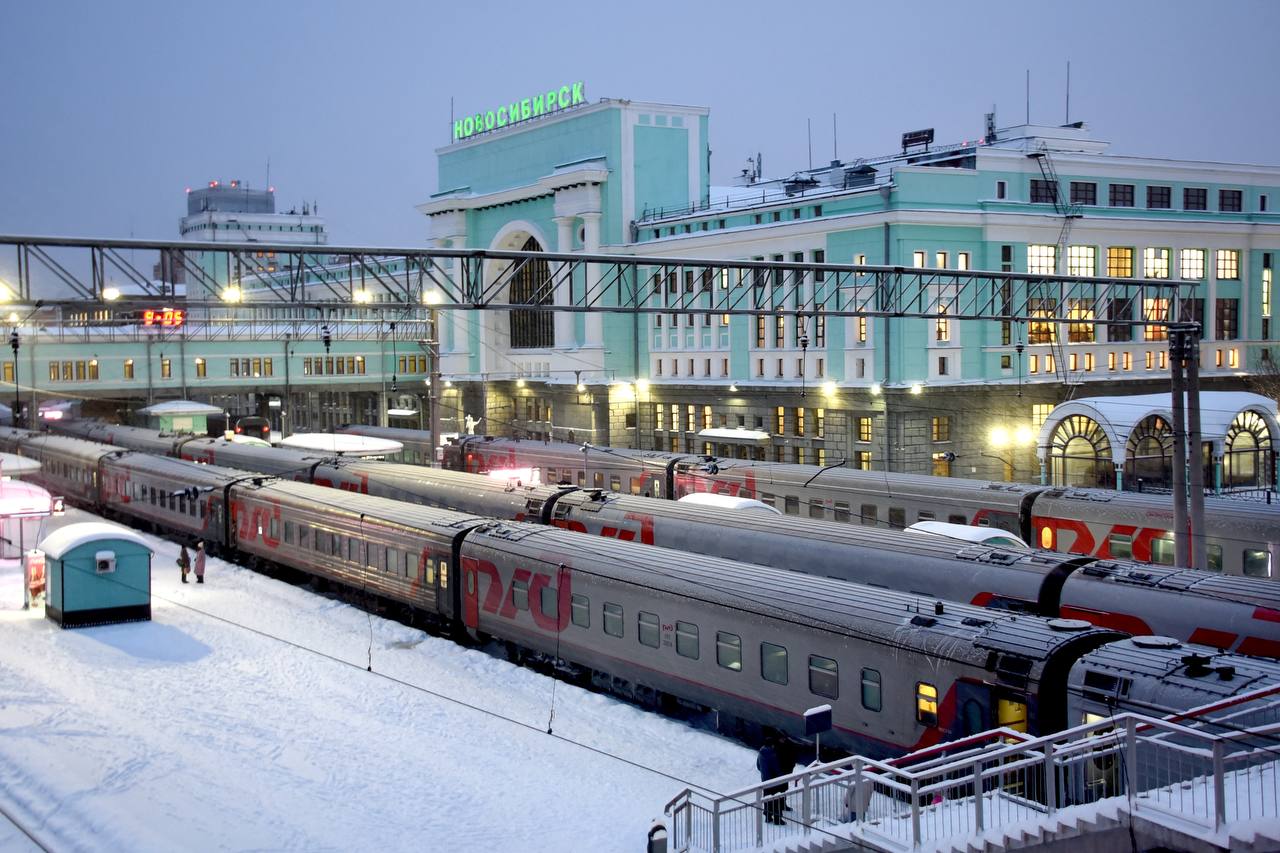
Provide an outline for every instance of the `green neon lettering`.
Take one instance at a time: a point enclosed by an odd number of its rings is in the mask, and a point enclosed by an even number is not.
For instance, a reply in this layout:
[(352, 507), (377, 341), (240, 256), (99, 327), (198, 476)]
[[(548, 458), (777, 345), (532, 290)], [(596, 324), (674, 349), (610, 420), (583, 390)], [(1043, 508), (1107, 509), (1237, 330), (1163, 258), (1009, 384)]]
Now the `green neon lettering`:
[(548, 91), (546, 94), (545, 103), (545, 110), (548, 114), (556, 109), (556, 101), (557, 91), (553, 89)]
[(562, 86), (559, 91), (558, 96), (558, 104), (561, 109), (567, 108), (570, 104), (570, 88), (567, 86)]
[(474, 119), (472, 116), (468, 116), (462, 121), (464, 130), (463, 135), (464, 137), (472, 135), (474, 132)]
[(583, 86), (583, 82), (577, 82), (572, 84), (572, 96), (571, 105), (576, 105), (584, 102)]
[(520, 116), (521, 120), (528, 120), (531, 116), (531, 102), (529, 98), (525, 98), (520, 103)]
[(508, 119), (509, 123), (513, 124), (521, 120), (520, 102), (518, 101), (509, 105), (508, 109)]
[(491, 110), (486, 112), (484, 119), (484, 124), (485, 130), (491, 130), (495, 127), (496, 119), (494, 111)]
[(544, 105), (543, 96), (539, 95), (534, 97), (532, 100), (532, 116), (540, 116), (544, 111)]
[(455, 120), (454, 125), (454, 138), (459, 139), (464, 136), (463, 125), (463, 120)]
[(498, 128), (505, 126), (507, 122), (506, 113), (506, 106), (498, 108), (496, 115), (497, 119), (496, 124)]

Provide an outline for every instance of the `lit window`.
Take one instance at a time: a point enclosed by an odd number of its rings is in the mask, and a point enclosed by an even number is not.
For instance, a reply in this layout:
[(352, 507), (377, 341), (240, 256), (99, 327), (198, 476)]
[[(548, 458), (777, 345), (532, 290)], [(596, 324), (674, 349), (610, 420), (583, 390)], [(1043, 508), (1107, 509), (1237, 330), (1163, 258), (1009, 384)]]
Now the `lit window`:
[(1166, 248), (1158, 248), (1146, 247), (1144, 251), (1144, 278), (1165, 279), (1169, 277), (1170, 271), (1170, 250)]
[(195, 358), (195, 364), (196, 376), (202, 378), (206, 376), (206, 362), (204, 358)]
[(1129, 247), (1109, 247), (1107, 255), (1107, 277), (1133, 277), (1133, 249)]
[(124, 379), (134, 379), (134, 359), (126, 359), (124, 363)]
[(1096, 272), (1096, 246), (1074, 245), (1068, 247), (1068, 274), (1074, 276), (1094, 276)]
[(1033, 404), (1032, 409), (1032, 424), (1033, 428), (1038, 430), (1045, 423), (1052, 412), (1055, 404)]
[(917, 682), (916, 688), (917, 692), (917, 709), (916, 714), (917, 722), (927, 727), (937, 726), (938, 695), (936, 686), (923, 682)]
[(1033, 320), (1028, 324), (1028, 344), (1050, 344), (1056, 342), (1056, 325), (1053, 321), (1056, 315), (1057, 303), (1055, 299), (1049, 298), (1032, 298), (1028, 300), (1031, 317), (1043, 319)]
[[(935, 319), (935, 340), (938, 342), (950, 342), (949, 321), (945, 316)], [(939, 308), (939, 313), (946, 314), (946, 306), (942, 304)]]
[(864, 344), (867, 340), (867, 319), (864, 315), (857, 318), (857, 341)]
[(956, 269), (966, 271), (970, 268), (970, 252), (959, 252), (957, 255)]
[(935, 266), (940, 269), (946, 269), (948, 266), (948, 253), (944, 251), (935, 252)]
[(1205, 276), (1205, 249), (1181, 249), (1180, 254), (1180, 277), (1185, 280), (1202, 280)]
[(1028, 246), (1028, 274), (1053, 275), (1056, 271), (1056, 245), (1032, 244)]
[(1239, 280), (1239, 260), (1240, 254), (1239, 250), (1229, 249), (1221, 249), (1216, 252), (1217, 265), (1216, 263), (1217, 278), (1221, 280)]
[[(1163, 324), (1169, 320), (1169, 298), (1144, 298), (1143, 319), (1149, 322), (1157, 322)], [(1167, 340), (1167, 327), (1163, 325), (1146, 325), (1144, 329), (1144, 341), (1160, 341)]]
[(913, 251), (913, 267), (918, 268), (925, 268), (925, 263), (926, 253), (923, 251)]
[(1081, 298), (1071, 298), (1068, 304), (1068, 318), (1071, 322), (1068, 327), (1068, 341), (1074, 343), (1086, 343), (1094, 341), (1094, 312), (1092, 300)]
[(1125, 351), (1122, 355), (1123, 370), (1128, 371), (1132, 370), (1132, 353), (1129, 351)]
[(1272, 271), (1269, 267), (1262, 270), (1261, 283), (1261, 317), (1271, 317), (1272, 289)]

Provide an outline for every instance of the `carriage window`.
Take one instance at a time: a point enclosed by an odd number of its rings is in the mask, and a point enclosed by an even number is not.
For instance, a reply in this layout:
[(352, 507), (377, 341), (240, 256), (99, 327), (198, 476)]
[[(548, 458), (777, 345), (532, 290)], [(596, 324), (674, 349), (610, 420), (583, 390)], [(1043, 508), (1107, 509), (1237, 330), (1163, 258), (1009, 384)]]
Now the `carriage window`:
[(696, 660), (700, 658), (699, 637), (699, 630), (696, 624), (677, 621), (676, 626), (676, 650), (679, 655)]
[(299, 525), (298, 532), (298, 546), (301, 548), (310, 547), (309, 532), (309, 528), (304, 525)]
[(877, 670), (865, 668), (861, 670), (861, 702), (863, 707), (874, 712), (878, 712), (882, 709), (881, 686), (881, 676)]
[(809, 509), (809, 517), (814, 518), (821, 519), (825, 517), (825, 508), (822, 504), (815, 502), (811, 502)]
[(1124, 559), (1132, 558), (1132, 534), (1126, 534), (1112, 533), (1109, 538), (1109, 546), (1110, 554), (1113, 558)]
[(785, 647), (762, 641), (760, 648), (761, 660), (761, 674), (764, 679), (771, 682), (783, 685), (788, 684), (787, 651)]
[(553, 619), (558, 619), (558, 591), (555, 587), (545, 586), (540, 591), (540, 609), (542, 614)]
[(621, 479), (619, 475), (610, 475), (610, 490), (614, 492), (621, 492)]
[(604, 472), (593, 472), (593, 488), (604, 488)]
[(1271, 577), (1271, 562), (1270, 555), (1266, 550), (1247, 549), (1243, 550), (1243, 574), (1247, 576), (1267, 578)]
[(280, 521), (278, 518), (274, 516), (270, 518), (268, 526), (269, 528), (269, 537), (278, 541), (280, 530), (279, 531)]
[(917, 682), (917, 708), (916, 717), (918, 722), (925, 726), (931, 727), (937, 725), (938, 694), (936, 686), (923, 682)]
[(442, 559), (438, 561), (438, 568), (439, 584), (442, 590), (447, 589), (449, 580), (449, 569), (448, 562)]
[(834, 505), (834, 519), (836, 522), (849, 523), (851, 520), (851, 513), (849, 503), (836, 501)]
[(1207, 558), (1207, 570), (1217, 572), (1221, 572), (1223, 568), (1222, 546), (1215, 544), (1206, 544)]
[(1175, 565), (1175, 544), (1171, 535), (1167, 535), (1152, 540), (1151, 545), (1151, 562), (1164, 565)]
[(889, 508), (889, 528), (896, 530), (900, 530), (905, 528), (905, 508)]
[(386, 558), (384, 566), (387, 571), (394, 572), (399, 562), (398, 550), (388, 547), (386, 550)]
[(838, 698), (838, 665), (835, 660), (817, 655), (809, 655), (809, 688), (813, 694), (834, 699)]
[(179, 512), (186, 515), (187, 509), (186, 504), (186, 500), (185, 495), (179, 498)]
[(623, 608), (619, 605), (606, 602), (603, 606), (603, 614), (604, 630), (606, 634), (616, 637), (623, 637)]
[(638, 615), (638, 639), (642, 645), (657, 648), (660, 644), (660, 623), (656, 614), (640, 611)]
[(585, 472), (578, 470), (576, 480), (577, 478), (577, 486), (581, 487), (585, 486)]
[(948, 516), (948, 523), (954, 524), (965, 525), (967, 524), (967, 519), (965, 515), (952, 514)]
[(723, 632), (717, 632), (716, 638), (717, 662), (719, 666), (736, 671), (742, 671), (741, 640), (739, 636)]
[(589, 600), (586, 596), (574, 593), (571, 597), (571, 615), (572, 623), (576, 626), (584, 628), (589, 628), (590, 624), (589, 611)]
[(761, 502), (770, 507), (775, 507), (775, 496), (768, 493), (761, 493), (759, 498)]
[[(425, 574), (424, 581), (426, 585), (434, 587), (435, 583), (435, 565), (429, 557), (424, 560)], [(369, 549), (373, 549), (374, 545), (368, 545)]]
[(860, 510), (860, 514), (861, 524), (869, 526), (876, 526), (878, 523), (878, 509), (876, 505), (872, 504), (862, 504)]
[(294, 544), (294, 531), (292, 522), (286, 521), (284, 527), (284, 538), (286, 544)]
[(512, 583), (512, 604), (518, 610), (529, 610), (529, 605), (528, 598), (529, 584), (527, 580), (515, 579)]
[(922, 511), (924, 510), (918, 512), (917, 521), (931, 521), (935, 520), (935, 513), (930, 511)]
[(367, 549), (367, 563), (371, 568), (375, 568), (385, 565), (385, 554), (382, 546), (374, 544), (370, 544)]
[(792, 496), (786, 496), (784, 503), (784, 512), (788, 515), (799, 515), (799, 501), (798, 497)]

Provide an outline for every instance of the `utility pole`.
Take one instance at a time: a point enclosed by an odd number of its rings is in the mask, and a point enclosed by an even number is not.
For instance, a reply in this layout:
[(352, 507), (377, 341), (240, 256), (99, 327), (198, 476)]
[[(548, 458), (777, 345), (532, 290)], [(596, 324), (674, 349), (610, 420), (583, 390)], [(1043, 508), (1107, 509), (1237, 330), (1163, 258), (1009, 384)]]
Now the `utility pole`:
[(430, 360), (430, 386), (428, 400), (430, 408), (429, 423), (432, 451), (432, 456), (429, 465), (436, 466), (435, 454), (441, 445), (440, 430), (440, 395), (441, 391), (440, 352), (440, 338), (438, 326), (439, 311), (433, 307), (429, 311), (429, 323), (428, 356)]
[(1205, 539), (1204, 498), (1204, 472), (1199, 393), (1199, 326), (1192, 324), (1186, 332), (1183, 349), (1186, 360), (1186, 381), (1189, 454), (1189, 502), (1193, 568), (1207, 570), (1207, 543)]
[(1172, 490), (1174, 515), (1175, 565), (1186, 565), (1189, 561), (1190, 551), (1187, 540), (1189, 528), (1188, 522), (1186, 476), (1187, 464), (1187, 452), (1183, 362), (1180, 349), (1182, 340), (1180, 332), (1171, 324), (1168, 331), (1171, 375), (1173, 450)]
[(1203, 455), (1199, 398), (1199, 324), (1188, 322), (1168, 324), (1169, 331), (1173, 402), (1174, 459), (1173, 482), (1177, 563), (1203, 570), (1207, 568), (1207, 544), (1205, 540)]

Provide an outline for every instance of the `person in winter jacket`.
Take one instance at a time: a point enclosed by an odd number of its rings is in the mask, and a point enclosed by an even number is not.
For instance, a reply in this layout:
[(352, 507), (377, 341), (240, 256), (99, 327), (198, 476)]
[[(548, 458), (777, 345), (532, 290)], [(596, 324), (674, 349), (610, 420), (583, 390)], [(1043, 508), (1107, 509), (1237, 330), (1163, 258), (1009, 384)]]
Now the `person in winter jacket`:
[[(779, 758), (776, 738), (770, 733), (758, 753), (757, 766), (761, 776), (761, 781), (766, 782), (776, 778), (784, 772)], [(768, 786), (764, 790), (766, 797), (764, 808), (766, 821), (776, 824), (783, 824), (782, 811), (785, 800), (777, 795), (786, 791), (786, 784)]]
[(203, 541), (197, 542), (194, 564), (194, 572), (196, 577), (196, 581), (199, 585), (204, 583), (206, 559), (206, 553)]
[(190, 557), (184, 544), (177, 559), (177, 564), (181, 571), (181, 583), (188, 583), (188, 574), (190, 569), (191, 563)]

